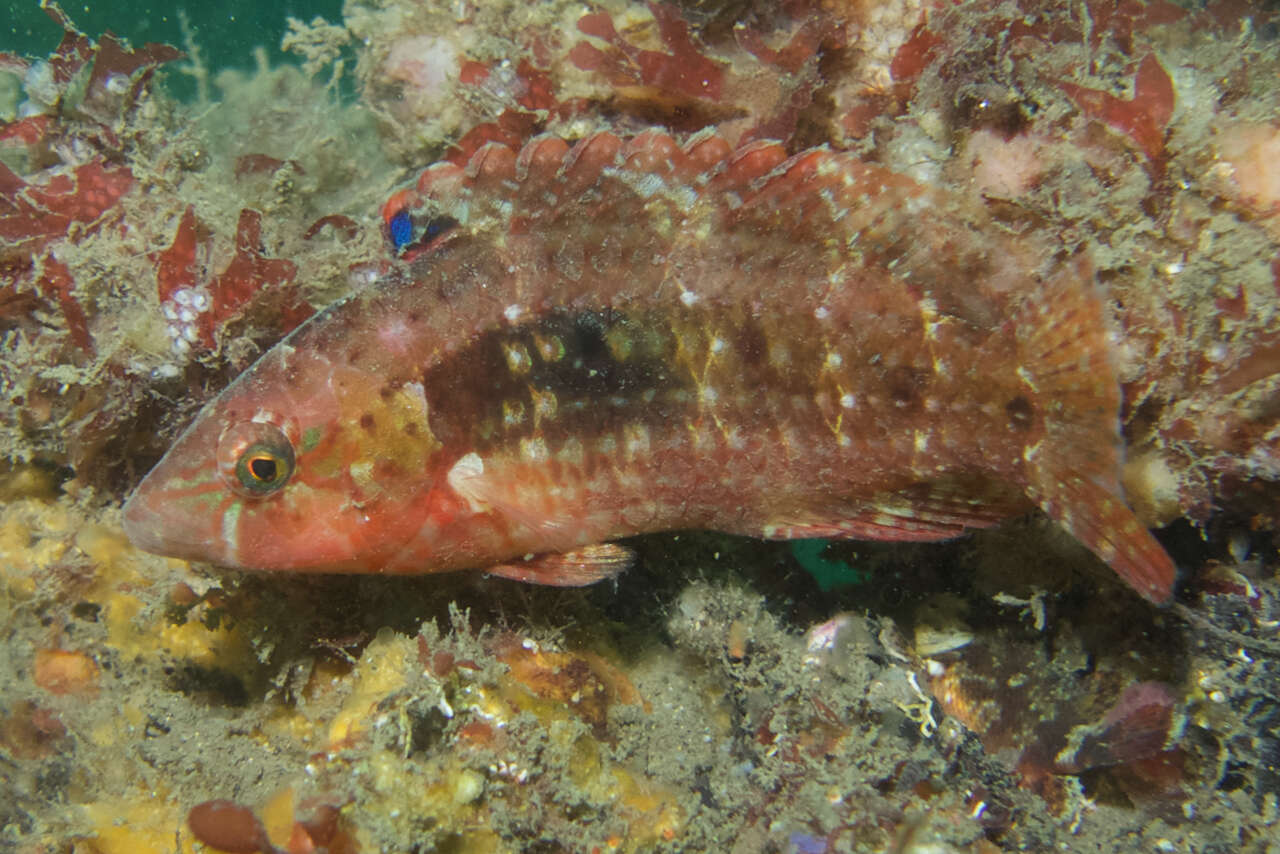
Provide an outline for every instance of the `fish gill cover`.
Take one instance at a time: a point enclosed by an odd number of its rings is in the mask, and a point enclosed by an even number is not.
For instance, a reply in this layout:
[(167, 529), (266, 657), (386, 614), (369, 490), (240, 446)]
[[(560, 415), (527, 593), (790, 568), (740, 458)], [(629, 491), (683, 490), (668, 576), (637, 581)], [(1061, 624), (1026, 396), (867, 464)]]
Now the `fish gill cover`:
[[(1008, 850), (1062, 847), (1265, 850), (1276, 830), (1280, 709), (1276, 705), (1277, 294), (1280, 289), (1280, 115), (1275, 14), (1228, 0), (1190, 7), (1157, 0), (1054, 3), (786, 3), (347, 3), (341, 17), (292, 19), (279, 37), (297, 65), (256, 52), (252, 70), (212, 70), (201, 38), (129, 42), (49, 9), (62, 39), (48, 56), (0, 55), (0, 415), (5, 672), (0, 674), (3, 834), (26, 850), (239, 850)], [(611, 140), (646, 163), (598, 161), (662, 204), (698, 205), (710, 191), (636, 177), (680, 158), (734, 166), (778, 195), (741, 213), (797, 240), (765, 249), (781, 264), (822, 241), (804, 183), (768, 180), (777, 166), (844, 158), (915, 203), (867, 225), (858, 262), (904, 285), (881, 293), (984, 330), (1011, 326), (1004, 366), (1024, 371), (1028, 397), (1000, 399), (993, 423), (1014, 431), (1047, 413), (1118, 408), (1119, 433), (1064, 430), (1078, 487), (1120, 477), (1124, 502), (1063, 504), (1032, 490), (1034, 502), (1077, 533), (1125, 504), (1160, 537), (1183, 577), (1172, 608), (1155, 610), (1045, 517), (1030, 515), (942, 545), (833, 541), (823, 557), (856, 568), (859, 586), (821, 593), (786, 545), (691, 532), (634, 539), (615, 583), (566, 592), (471, 576), (389, 579), (257, 577), (139, 553), (123, 538), (119, 504), (206, 403), (306, 318), (354, 292), (373, 300), (436, 266), (485, 264), (465, 247), (521, 243), (499, 193), (458, 208), (476, 181), (552, 177), (572, 144), (588, 162)], [(901, 489), (834, 535), (961, 531), (1027, 509), (994, 492), (958, 517), (955, 493)], [(501, 361), (476, 381), (514, 383), (526, 352), (546, 375), (590, 391), (592, 378), (557, 374), (552, 328), (518, 328), (510, 338), (475, 339)], [(633, 335), (603, 312), (587, 330), (570, 318), (595, 359), (697, 343), (709, 365), (716, 337)], [(908, 455), (941, 438), (911, 364), (875, 368), (888, 402), (919, 414)], [(1085, 260), (1084, 308), (1032, 321), (1054, 271)], [(1094, 375), (1097, 393), (1077, 394), (1025, 366), (1027, 351), (1066, 354), (1058, 367)], [(702, 256), (737, 274), (761, 252), (717, 224)], [(463, 454), (449, 471), (473, 502), (510, 503)], [(504, 424), (514, 397), (457, 381), (451, 387)], [(549, 206), (526, 224), (543, 229), (528, 246), (588, 223)], [(248, 458), (241, 487), (274, 482), (288, 458)], [(383, 476), (351, 459), (349, 488), (375, 489)], [(855, 328), (894, 337), (883, 312), (866, 311)], [(769, 292), (776, 284), (759, 272), (725, 281)], [(563, 252), (544, 261), (563, 274), (588, 271)], [(409, 383), (391, 391), (389, 415), (416, 399)], [(196, 81), (189, 99), (169, 95), (164, 77)], [(633, 219), (635, 240), (656, 232), (647, 206)], [(351, 427), (379, 442), (383, 412)], [(760, 533), (813, 535), (811, 524)], [(586, 566), (619, 569), (616, 552)], [(322, 437), (285, 435), (297, 450)], [(840, 413), (847, 389), (823, 399)]]

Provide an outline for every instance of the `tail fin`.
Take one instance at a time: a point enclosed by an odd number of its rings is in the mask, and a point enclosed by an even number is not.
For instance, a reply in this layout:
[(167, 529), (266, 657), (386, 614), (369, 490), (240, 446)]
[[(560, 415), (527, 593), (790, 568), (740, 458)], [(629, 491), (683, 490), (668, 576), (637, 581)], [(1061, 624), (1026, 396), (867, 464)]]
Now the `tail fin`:
[(1153, 602), (1164, 603), (1170, 598), (1177, 568), (1125, 502), (1119, 478), (1122, 452), (1119, 430), (1120, 388), (1110, 356), (1111, 348), (1101, 300), (1092, 287), (1093, 271), (1087, 257), (1083, 253), (1064, 264), (1046, 284), (1041, 294), (1024, 306), (1017, 318), (1019, 360), (1026, 370), (1044, 408), (1045, 434), (1042, 441), (1027, 449), (1028, 495), (1050, 516), (1112, 567), (1128, 585)]

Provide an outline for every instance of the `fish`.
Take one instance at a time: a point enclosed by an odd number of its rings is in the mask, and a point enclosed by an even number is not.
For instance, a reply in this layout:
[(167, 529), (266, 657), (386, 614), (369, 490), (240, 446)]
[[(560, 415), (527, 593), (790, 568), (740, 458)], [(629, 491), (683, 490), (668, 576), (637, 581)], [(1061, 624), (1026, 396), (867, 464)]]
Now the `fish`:
[(823, 538), (940, 542), (1039, 509), (1089, 549), (1137, 593), (1158, 604), (1171, 597), (1177, 567), (1125, 502), (1121, 482), (1120, 393), (1105, 305), (1087, 252), (1053, 245), (990, 220), (978, 204), (827, 146), (791, 153), (777, 141), (732, 145), (712, 131), (681, 140), (655, 129), (626, 138), (602, 131), (571, 142), (549, 134), (516, 149), (491, 142), (462, 165), (439, 162), (394, 196), (383, 213), (398, 261), (382, 280), (321, 311), (271, 349), (207, 405), (129, 497), (122, 511), (127, 536), (143, 550), (243, 570), (410, 574), (472, 569), (531, 583), (577, 587), (615, 576), (635, 559), (625, 538), (652, 532), (701, 529), (766, 539)]

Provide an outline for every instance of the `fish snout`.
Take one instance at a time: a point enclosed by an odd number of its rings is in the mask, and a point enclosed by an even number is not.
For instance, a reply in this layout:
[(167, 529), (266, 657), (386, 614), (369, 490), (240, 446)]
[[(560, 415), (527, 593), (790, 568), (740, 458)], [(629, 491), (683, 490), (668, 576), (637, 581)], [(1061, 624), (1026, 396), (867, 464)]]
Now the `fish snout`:
[(219, 562), (225, 560), (223, 540), (218, 526), (192, 515), (181, 503), (153, 488), (145, 480), (123, 505), (123, 527), (126, 535), (134, 546), (149, 553), (192, 560)]

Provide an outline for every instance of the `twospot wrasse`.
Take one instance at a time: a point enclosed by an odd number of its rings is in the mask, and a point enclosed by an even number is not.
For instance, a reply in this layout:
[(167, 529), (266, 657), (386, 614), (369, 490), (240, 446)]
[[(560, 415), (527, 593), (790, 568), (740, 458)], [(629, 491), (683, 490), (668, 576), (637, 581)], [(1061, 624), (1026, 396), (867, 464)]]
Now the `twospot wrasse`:
[(475, 568), (531, 582), (578, 586), (615, 574), (631, 561), (619, 537), (673, 529), (709, 529), (771, 539), (820, 537), (923, 541), (945, 540), (1038, 506), (1153, 602), (1169, 598), (1176, 568), (1125, 503), (1120, 486), (1119, 392), (1104, 314), (1088, 258), (1007, 233), (969, 203), (842, 152), (816, 148), (790, 157), (777, 143), (754, 143), (738, 150), (706, 133), (683, 144), (651, 131), (629, 140), (598, 133), (571, 146), (557, 137), (537, 137), (518, 153), (497, 144), (482, 148), (465, 167), (438, 163), (388, 204), (388, 231), (406, 261), (388, 279), (322, 311), (267, 353), (205, 408), (124, 506), (126, 532), (144, 550), (238, 568), (319, 572), (418, 573)]

